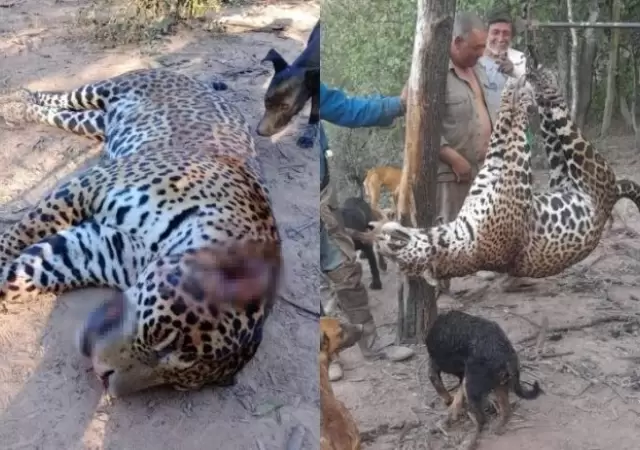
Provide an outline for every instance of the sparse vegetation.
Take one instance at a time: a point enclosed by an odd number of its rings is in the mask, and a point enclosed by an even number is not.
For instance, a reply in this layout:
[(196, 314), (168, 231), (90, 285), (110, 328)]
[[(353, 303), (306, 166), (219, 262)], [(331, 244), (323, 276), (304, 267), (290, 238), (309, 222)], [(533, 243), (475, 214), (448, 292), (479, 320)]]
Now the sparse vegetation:
[[(78, 15), (78, 22), (80, 26), (93, 28), (91, 34), (95, 40), (99, 41), (108, 46), (113, 46), (154, 40), (173, 33), (177, 25), (198, 19), (203, 20), (207, 13), (220, 11), (223, 0), (135, 0), (131, 3), (127, 3), (120, 0), (93, 0), (89, 5), (81, 9)], [(212, 31), (216, 31), (220, 28), (215, 24), (209, 24)]]

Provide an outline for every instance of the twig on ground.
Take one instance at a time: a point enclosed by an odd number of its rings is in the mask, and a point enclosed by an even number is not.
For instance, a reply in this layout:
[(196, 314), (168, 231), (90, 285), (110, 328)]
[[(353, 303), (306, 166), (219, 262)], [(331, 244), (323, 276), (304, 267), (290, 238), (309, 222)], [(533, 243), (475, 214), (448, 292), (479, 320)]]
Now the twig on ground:
[(549, 321), (547, 315), (543, 319), (538, 332), (538, 336), (536, 341), (535, 352), (536, 355), (541, 355), (544, 345), (548, 328), (549, 328)]
[[(603, 324), (614, 322), (625, 322), (638, 321), (638, 318), (633, 316), (625, 316), (616, 315), (612, 316), (609, 316), (597, 318), (581, 324), (574, 324), (561, 326), (551, 327), (547, 329), (547, 333), (561, 333), (580, 330)], [(515, 342), (517, 344), (523, 344), (538, 338), (540, 333), (537, 331)]]
[(570, 351), (566, 351), (568, 352), (550, 353), (541, 353), (537, 355), (537, 359), (551, 359), (556, 358), (573, 355), (576, 352)]
[(542, 325), (537, 323), (523, 315), (510, 311), (506, 311), (507, 314), (516, 317), (525, 321), (531, 325), (538, 329), (540, 329)]
[(392, 424), (388, 423), (384, 423), (380, 424), (373, 429), (365, 430), (360, 433), (362, 442), (371, 442), (375, 440), (380, 436), (393, 433), (394, 432), (405, 432), (417, 428), (423, 427), (424, 424), (420, 421), (403, 421), (399, 423)]
[(600, 383), (601, 383), (609, 388), (623, 403), (628, 404), (628, 400), (623, 397), (614, 386), (607, 381), (601, 379)]
[(294, 302), (285, 296), (280, 294), (279, 299), (299, 310), (304, 312), (314, 317), (320, 318), (320, 311), (314, 311), (310, 309), (300, 305)]
[(294, 240), (298, 240), (304, 238), (303, 232), (313, 227), (317, 222), (315, 221), (310, 221), (297, 228), (291, 227), (287, 227), (285, 231), (285, 235), (290, 239)]

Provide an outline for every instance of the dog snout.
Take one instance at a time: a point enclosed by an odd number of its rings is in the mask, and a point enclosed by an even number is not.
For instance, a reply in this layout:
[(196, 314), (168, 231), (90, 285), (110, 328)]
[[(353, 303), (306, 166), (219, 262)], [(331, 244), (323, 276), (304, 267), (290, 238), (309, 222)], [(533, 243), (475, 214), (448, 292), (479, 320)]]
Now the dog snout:
[(364, 326), (361, 324), (342, 324), (342, 341), (340, 346), (340, 350), (348, 348), (356, 344), (362, 337), (364, 333)]

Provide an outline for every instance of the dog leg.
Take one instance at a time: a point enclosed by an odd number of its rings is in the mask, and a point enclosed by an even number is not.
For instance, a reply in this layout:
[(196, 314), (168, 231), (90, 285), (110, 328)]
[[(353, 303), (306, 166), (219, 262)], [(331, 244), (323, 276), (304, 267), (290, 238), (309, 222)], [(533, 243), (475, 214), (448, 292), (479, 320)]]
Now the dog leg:
[(383, 256), (379, 251), (379, 247), (377, 243), (376, 244), (375, 249), (377, 253), (378, 259), (378, 265), (379, 269), (383, 272), (386, 272), (388, 268), (387, 263), (384, 257)]
[(447, 416), (445, 424), (448, 428), (451, 424), (459, 420), (460, 416), (462, 415), (465, 408), (465, 391), (461, 385), (457, 390), (450, 405), (448, 409)]
[(468, 406), (468, 414), (475, 426), (473, 433), (469, 442), (464, 450), (474, 450), (477, 448), (479, 439), (486, 423), (486, 417), (483, 406), (483, 400), (485, 396), (484, 388), (486, 385), (486, 381), (482, 375), (476, 377), (473, 372), (466, 375), (461, 391), (464, 390)]
[(509, 390), (508, 385), (499, 385), (494, 391), (496, 398), (496, 404), (498, 415), (498, 421), (494, 431), (494, 433), (498, 435), (502, 435), (505, 431), (506, 425), (510, 417), (511, 413), (511, 406), (509, 400)]
[(449, 392), (445, 387), (442, 381), (440, 368), (434, 360), (430, 358), (429, 365), (428, 376), (437, 394), (443, 399), (444, 403), (448, 406), (452, 404), (453, 400), (452, 396)]

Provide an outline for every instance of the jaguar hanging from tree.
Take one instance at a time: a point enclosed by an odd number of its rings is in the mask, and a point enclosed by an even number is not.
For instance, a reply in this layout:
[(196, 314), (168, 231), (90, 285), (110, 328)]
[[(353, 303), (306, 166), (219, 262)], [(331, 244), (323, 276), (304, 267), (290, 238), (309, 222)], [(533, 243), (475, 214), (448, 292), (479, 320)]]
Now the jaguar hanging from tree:
[[(400, 269), (408, 275), (423, 276), (430, 284), (437, 285), (436, 280), (469, 275), (481, 270), (503, 273), (516, 277), (540, 278), (555, 275), (586, 258), (596, 248), (616, 201), (628, 197), (640, 210), (640, 185), (630, 180), (617, 180), (614, 171), (571, 119), (568, 107), (560, 91), (555, 73), (537, 63), (534, 50), (530, 49), (526, 78), (511, 82), (504, 90), (485, 165), (475, 179), (463, 207), (455, 221), (426, 229), (404, 227), (395, 221), (375, 224), (382, 254), (397, 262)], [(525, 137), (528, 120), (526, 108), (535, 107), (541, 116), (541, 130), (550, 167), (550, 182), (547, 192), (534, 192), (532, 184), (531, 153)]]

